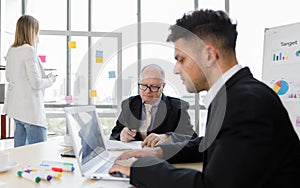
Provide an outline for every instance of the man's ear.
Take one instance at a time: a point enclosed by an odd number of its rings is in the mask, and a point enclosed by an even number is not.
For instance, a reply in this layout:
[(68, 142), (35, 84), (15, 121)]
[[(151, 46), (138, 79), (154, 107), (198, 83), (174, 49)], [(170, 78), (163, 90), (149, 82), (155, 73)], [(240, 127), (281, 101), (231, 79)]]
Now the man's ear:
[(217, 56), (217, 52), (215, 47), (211, 45), (207, 45), (206, 48), (206, 53), (207, 51), (206, 55), (207, 63), (207, 67), (209, 67), (213, 65), (216, 61), (218, 59)]

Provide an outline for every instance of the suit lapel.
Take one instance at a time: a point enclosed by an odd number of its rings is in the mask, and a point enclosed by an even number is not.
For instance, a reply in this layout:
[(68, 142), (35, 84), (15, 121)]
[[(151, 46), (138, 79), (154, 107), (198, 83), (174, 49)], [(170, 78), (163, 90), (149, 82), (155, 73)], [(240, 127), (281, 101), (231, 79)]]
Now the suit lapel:
[(163, 94), (162, 95), (161, 100), (158, 106), (158, 108), (154, 119), (152, 130), (153, 130), (157, 131), (163, 127), (159, 126), (164, 122), (168, 115), (168, 110), (170, 109), (170, 105), (167, 97)]
[(213, 143), (221, 129), (225, 117), (227, 102), (227, 90), (229, 90), (231, 86), (235, 84), (240, 80), (248, 77), (253, 79), (253, 77), (248, 67), (247, 67), (240, 70), (230, 78), (220, 90), (216, 96), (213, 100), (210, 106), (209, 115), (207, 122), (207, 125), (205, 135), (201, 142), (199, 146), (199, 151), (203, 152), (204, 151)]
[(132, 121), (129, 122), (135, 122), (137, 123), (133, 123), (132, 127), (133, 126), (137, 131), (141, 124), (142, 108), (142, 101), (140, 96), (137, 96), (137, 98), (135, 98), (131, 101), (130, 102), (130, 110), (133, 116), (130, 117), (132, 117)]
[(158, 129), (162, 123), (163, 123), (167, 116), (167, 104), (165, 100), (161, 100), (158, 106), (158, 107), (154, 120), (152, 129), (155, 130), (153, 129)]

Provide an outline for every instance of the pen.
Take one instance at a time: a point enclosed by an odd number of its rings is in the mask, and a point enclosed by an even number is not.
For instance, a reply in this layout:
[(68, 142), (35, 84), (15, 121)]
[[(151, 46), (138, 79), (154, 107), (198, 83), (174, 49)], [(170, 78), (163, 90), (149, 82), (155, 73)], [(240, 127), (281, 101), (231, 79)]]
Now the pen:
[(63, 166), (74, 166), (74, 164), (73, 163), (65, 162), (51, 161), (42, 161), (43, 164), (46, 164), (56, 166), (58, 165)]
[(28, 167), (29, 170), (34, 171), (40, 170), (43, 171), (50, 171), (59, 172), (63, 172), (63, 169), (61, 168), (49, 166), (50, 165), (40, 164), (42, 165), (35, 167), (37, 166), (32, 166)]
[(57, 172), (50, 171), (46, 173), (50, 173), (48, 174), (54, 178), (60, 179), (62, 177), (62, 173), (61, 172)]
[(53, 170), (51, 171), (60, 172), (64, 172), (62, 171), (69, 172), (74, 172), (75, 168), (72, 166), (58, 166), (60, 167), (50, 165), (48, 164), (42, 163), (44, 164), (39, 165), (46, 168), (47, 169), (46, 167), (49, 167), (47, 168)]
[(39, 177), (44, 180), (49, 181), (52, 179), (52, 176), (45, 172), (41, 171), (33, 172), (34, 171), (30, 172), (30, 174), (35, 175)]
[(38, 168), (29, 167), (28, 169), (24, 170), (24, 172), (29, 172), (27, 173), (34, 172), (50, 175), (48, 176), (51, 176), (51, 178), (56, 178), (60, 179), (62, 177), (62, 173), (60, 172), (56, 172), (51, 170), (47, 170), (47, 169), (42, 167)]
[(19, 177), (26, 178), (24, 179), (30, 180), (34, 182), (39, 183), (41, 180), (41, 178), (32, 174), (26, 173), (27, 172), (18, 171), (17, 173)]

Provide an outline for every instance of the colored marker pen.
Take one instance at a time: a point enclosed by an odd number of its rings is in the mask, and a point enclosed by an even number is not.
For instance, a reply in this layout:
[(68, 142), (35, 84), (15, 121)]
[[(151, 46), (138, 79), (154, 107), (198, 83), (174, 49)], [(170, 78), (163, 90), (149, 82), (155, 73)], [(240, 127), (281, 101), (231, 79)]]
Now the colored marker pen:
[(57, 172), (50, 171), (46, 173), (50, 173), (48, 174), (54, 178), (60, 179), (62, 177), (62, 173), (61, 172)]
[(42, 161), (42, 163), (54, 166), (74, 166), (74, 164), (73, 163), (65, 162), (51, 161)]
[(41, 178), (32, 174), (20, 171), (17, 172), (17, 173), (19, 177), (26, 178), (24, 179), (30, 180), (34, 182), (39, 183), (41, 180)]
[[(40, 167), (32, 168), (34, 167), (29, 167), (28, 169), (24, 170), (24, 172), (28, 172), (28, 173), (32, 172), (41, 173), (47, 174), (47, 175), (52, 177), (50, 178), (56, 178), (60, 179), (62, 177), (62, 173), (61, 172), (57, 172), (53, 171), (48, 168)], [(49, 180), (49, 177), (48, 178)]]
[(35, 175), (39, 177), (43, 180), (50, 181), (52, 178), (53, 177), (46, 172), (44, 171), (35, 171), (37, 172), (32, 171), (28, 173), (31, 173), (29, 174)]
[(75, 168), (72, 166), (58, 166), (60, 167), (50, 165), (48, 164), (42, 164), (39, 166), (47, 167), (56, 172), (64, 172), (62, 171), (69, 172), (74, 172)]
[(47, 165), (42, 165), (37, 167), (35, 166), (28, 167), (28, 169), (34, 172), (37, 172), (38, 170), (43, 171), (51, 171), (58, 172), (62, 172), (63, 170), (62, 168), (54, 167), (52, 167), (48, 165), (46, 166)]

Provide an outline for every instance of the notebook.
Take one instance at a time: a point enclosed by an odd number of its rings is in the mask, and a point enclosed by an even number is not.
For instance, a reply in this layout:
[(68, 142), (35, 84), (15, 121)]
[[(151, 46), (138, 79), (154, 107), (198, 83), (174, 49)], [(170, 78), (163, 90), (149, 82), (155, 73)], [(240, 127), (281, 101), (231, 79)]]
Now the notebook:
[(97, 117), (96, 110), (95, 106), (76, 106), (72, 107), (65, 107), (64, 109), (66, 114), (67, 126), (69, 133), (72, 138), (72, 144), (76, 159), (77, 159), (80, 171), (82, 176), (92, 179), (114, 180), (121, 181), (129, 181), (129, 178), (119, 173), (109, 174), (108, 171), (114, 163), (115, 157), (110, 156), (105, 146), (100, 124)]

